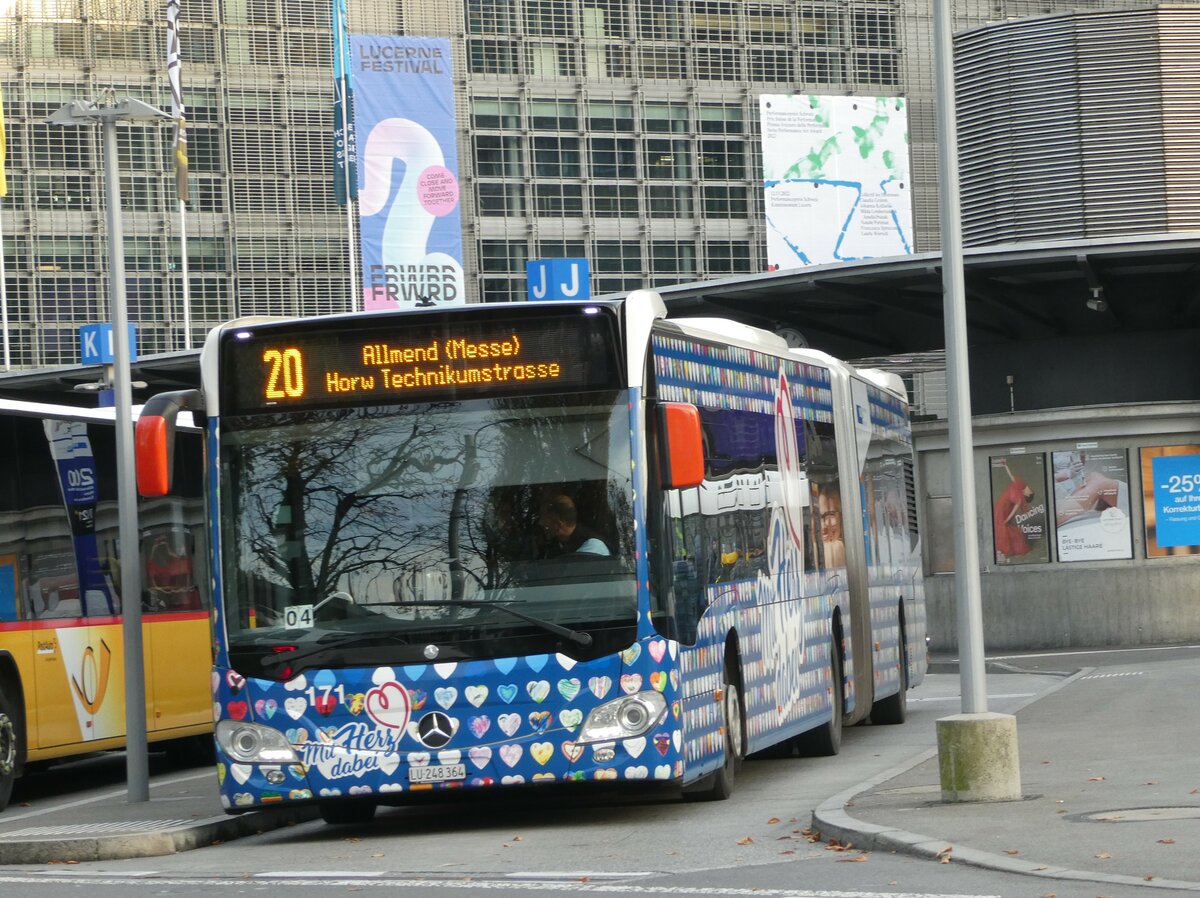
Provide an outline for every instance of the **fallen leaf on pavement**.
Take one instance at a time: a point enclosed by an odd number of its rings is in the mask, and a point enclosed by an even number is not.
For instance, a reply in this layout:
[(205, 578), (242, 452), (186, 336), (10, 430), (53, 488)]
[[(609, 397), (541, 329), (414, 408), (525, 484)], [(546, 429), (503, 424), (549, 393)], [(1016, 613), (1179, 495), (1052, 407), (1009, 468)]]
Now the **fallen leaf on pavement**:
[(1175, 840), (1172, 838), (1165, 838), (1157, 840), (1159, 844), (1167, 844), (1165, 845), (1175, 844)]
[(1146, 875), (1143, 877), (1145, 881), (1150, 881), (1154, 880), (1155, 877), (1152, 875)]
[(856, 857), (844, 858), (839, 858), (836, 862), (866, 862), (869, 858), (864, 854)]
[(1095, 777), (1090, 777), (1088, 781), (1091, 782), (1095, 782), (1104, 781), (1106, 777), (1100, 776)]
[(826, 850), (836, 851), (841, 852), (851, 850), (853, 847), (852, 843), (847, 842), (844, 846), (835, 839), (830, 839), (826, 847)]
[(1102, 851), (1094, 856), (1098, 859), (1110, 859), (1113, 857), (1110, 853)]
[(1006, 852), (1005, 853), (1011, 856), (1013, 855), (1017, 855), (1020, 853), (1019, 850), (1006, 850)]
[(744, 845), (753, 844), (754, 841), (751, 837), (747, 836), (737, 840), (736, 844), (740, 845)]
[(777, 824), (781, 822), (779, 818), (775, 817), (771, 817), (767, 822), (770, 826), (771, 825)]

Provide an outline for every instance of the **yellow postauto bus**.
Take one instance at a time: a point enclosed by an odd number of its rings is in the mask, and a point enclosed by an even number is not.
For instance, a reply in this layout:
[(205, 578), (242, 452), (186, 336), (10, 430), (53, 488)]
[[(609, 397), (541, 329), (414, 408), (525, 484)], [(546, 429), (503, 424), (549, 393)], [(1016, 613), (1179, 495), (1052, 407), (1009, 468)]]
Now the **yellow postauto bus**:
[[(0, 399), (0, 811), (9, 803), (15, 781), (29, 765), (125, 746), (124, 646), (120, 573), (114, 412)], [(184, 424), (174, 460), (175, 482), (183, 487), (166, 499), (139, 500), (139, 551), (142, 562), (143, 643), (148, 735), (152, 742), (192, 751), (212, 745), (210, 598), (201, 433)]]

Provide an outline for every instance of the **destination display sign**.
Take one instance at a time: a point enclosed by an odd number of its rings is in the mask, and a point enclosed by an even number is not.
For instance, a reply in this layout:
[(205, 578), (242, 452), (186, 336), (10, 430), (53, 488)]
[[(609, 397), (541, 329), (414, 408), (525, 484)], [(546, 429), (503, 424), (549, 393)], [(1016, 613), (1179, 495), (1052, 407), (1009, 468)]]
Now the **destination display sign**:
[(485, 308), (476, 313), (389, 314), (330, 322), (317, 320), (255, 326), (226, 333), (222, 349), (222, 412), (234, 414), (301, 408), (352, 406), (614, 388), (620, 385), (612, 311), (599, 307), (550, 313), (545, 307), (530, 311), (506, 309), (503, 315)]

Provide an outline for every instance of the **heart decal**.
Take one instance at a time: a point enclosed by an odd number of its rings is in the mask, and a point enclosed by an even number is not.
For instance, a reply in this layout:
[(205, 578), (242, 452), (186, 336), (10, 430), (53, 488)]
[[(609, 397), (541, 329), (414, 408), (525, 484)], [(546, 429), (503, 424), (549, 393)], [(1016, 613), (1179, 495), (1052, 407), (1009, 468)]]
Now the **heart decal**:
[(491, 721), (487, 715), (471, 716), (468, 720), (469, 729), (477, 740), (482, 739), (490, 727)]
[(468, 750), (468, 757), (472, 764), (481, 770), (491, 762), (492, 756), (492, 749), (487, 746), (476, 746)]
[(644, 750), (646, 745), (646, 741), (645, 737), (638, 737), (623, 740), (622, 744), (625, 749), (632, 758), (637, 758)]
[(666, 642), (662, 640), (652, 640), (648, 646), (648, 650), (655, 663), (660, 663), (665, 655), (667, 647)]
[(640, 657), (642, 649), (640, 643), (635, 643), (619, 654), (625, 666), (630, 666)]
[(597, 780), (616, 780), (618, 776), (617, 770), (611, 768), (597, 769), (594, 774), (594, 778)]
[(367, 714), (378, 726), (402, 731), (407, 727), (411, 712), (410, 698), (406, 689), (396, 681), (389, 681), (368, 691), (365, 698), (364, 707)]
[(555, 773), (545, 772), (540, 772), (533, 775), (531, 779), (533, 782), (546, 781), (554, 781), (556, 777)]
[(556, 683), (559, 694), (568, 702), (573, 701), (580, 691), (581, 687), (580, 681), (576, 678), (565, 678), (560, 680)]
[(583, 719), (582, 711), (575, 709), (565, 709), (559, 713), (559, 722), (568, 730), (573, 731), (579, 726)]
[(670, 765), (659, 765), (655, 767), (654, 774), (655, 779), (665, 780), (671, 778), (671, 770)]
[(458, 694), (458, 690), (453, 687), (440, 687), (434, 690), (434, 696), (436, 703), (444, 709), (448, 710), (453, 705), (457, 698)]
[(570, 741), (565, 741), (561, 746), (564, 756), (573, 763), (579, 760), (584, 751), (584, 746), (575, 743)]
[(542, 680), (537, 681), (532, 681), (527, 684), (527, 692), (534, 702), (539, 703), (543, 701), (548, 697), (550, 690), (550, 685), (548, 681)]
[(412, 689), (409, 694), (412, 710), (416, 711), (422, 709), (425, 705), (427, 701), (427, 695), (423, 690), (417, 689)]
[(635, 767), (630, 767), (625, 769), (625, 775), (628, 779), (637, 780), (646, 779), (649, 774), (648, 767), (640, 765)]
[(273, 717), (278, 708), (278, 702), (274, 699), (260, 699), (255, 702), (254, 709), (257, 718), (269, 720)]
[(667, 686), (668, 678), (665, 671), (653, 671), (650, 676), (650, 682), (652, 687), (659, 692), (664, 692)]
[(554, 747), (552, 743), (548, 742), (537, 742), (530, 746), (530, 754), (538, 764), (544, 766), (554, 754)]
[(502, 700), (507, 704), (511, 704), (518, 694), (518, 687), (514, 684), (503, 684), (497, 687), (497, 693)]
[(529, 724), (535, 733), (542, 733), (546, 731), (552, 722), (553, 716), (549, 711), (535, 711), (528, 715)]
[(512, 713), (501, 714), (498, 718), (498, 724), (500, 728), (507, 736), (512, 737), (519, 729), (521, 725), (521, 718), (519, 714)]
[(540, 672), (549, 661), (549, 655), (531, 655), (526, 658), (526, 661), (529, 667), (536, 672)]
[(520, 760), (523, 754), (523, 747), (519, 744), (506, 744), (500, 747), (499, 752), (501, 760), (510, 768), (515, 766)]
[(656, 733), (653, 738), (655, 748), (664, 758), (670, 749), (670, 736), (666, 733)]
[(608, 694), (612, 687), (612, 679), (607, 676), (597, 676), (589, 679), (588, 684), (590, 690), (598, 699), (602, 699)]
[(569, 671), (577, 664), (576, 660), (568, 656), (559, 653), (555, 655), (556, 661), (564, 671)]
[(639, 674), (623, 674), (620, 679), (620, 685), (622, 690), (627, 694), (633, 694), (639, 691), (642, 685), (642, 676)]
[(502, 659), (498, 659), (493, 662), (497, 670), (503, 674), (508, 674), (515, 668), (517, 660), (516, 658), (504, 658)]
[[(230, 701), (227, 706), (228, 716), (235, 720), (245, 720), (249, 712), (249, 706), (247, 702), (239, 700), (240, 701)], [(305, 706), (307, 706), (303, 699), (298, 700)], [(299, 712), (303, 714), (303, 706)]]
[(400, 762), (400, 757), (396, 752), (382, 754), (379, 758), (379, 769), (387, 776), (391, 776), (398, 769)]
[(240, 764), (231, 764), (229, 768), (229, 773), (239, 785), (245, 784), (249, 779), (253, 771), (252, 765)]
[(288, 697), (284, 703), (284, 709), (288, 716), (295, 720), (299, 720), (304, 714), (308, 706), (307, 700), (301, 697)]
[(449, 678), (457, 667), (457, 662), (447, 662), (447, 663), (434, 664), (434, 670), (439, 677), (444, 680)]
[(472, 685), (466, 687), (464, 691), (464, 695), (467, 701), (474, 707), (480, 707), (486, 699), (489, 693), (487, 685)]
[(235, 671), (231, 670), (226, 673), (226, 680), (233, 695), (239, 694), (245, 683), (245, 678)]

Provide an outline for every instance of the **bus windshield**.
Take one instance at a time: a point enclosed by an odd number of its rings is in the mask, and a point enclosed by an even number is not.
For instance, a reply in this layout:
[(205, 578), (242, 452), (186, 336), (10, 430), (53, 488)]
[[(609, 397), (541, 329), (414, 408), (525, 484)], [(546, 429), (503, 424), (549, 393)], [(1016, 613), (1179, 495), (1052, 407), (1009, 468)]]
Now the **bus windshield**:
[(583, 658), (614, 651), (633, 640), (636, 614), (628, 396), (623, 390), (578, 395), (366, 407), (228, 417), (221, 422), (222, 526), (225, 534), (224, 597), (231, 659), (242, 674), (282, 678), (296, 664), (323, 666), (428, 662), (431, 649), (439, 659), (485, 658), (559, 650)]

